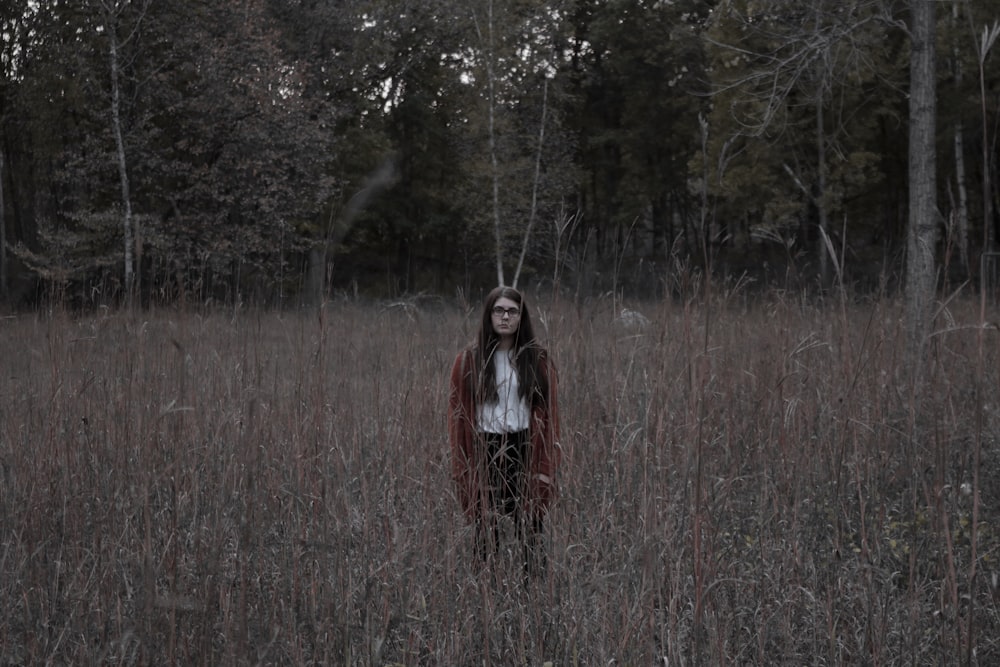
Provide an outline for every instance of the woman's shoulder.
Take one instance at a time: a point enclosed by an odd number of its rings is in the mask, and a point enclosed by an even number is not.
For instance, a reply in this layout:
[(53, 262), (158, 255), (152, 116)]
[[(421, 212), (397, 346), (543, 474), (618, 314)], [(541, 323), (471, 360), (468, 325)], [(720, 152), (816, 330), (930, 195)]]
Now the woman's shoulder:
[(470, 343), (459, 350), (455, 356), (454, 365), (457, 368), (467, 366), (472, 363), (476, 357), (476, 353), (477, 347), (474, 343)]
[(551, 356), (547, 347), (536, 341), (530, 344), (530, 346), (534, 351), (537, 359), (541, 362), (547, 362), (551, 361)]

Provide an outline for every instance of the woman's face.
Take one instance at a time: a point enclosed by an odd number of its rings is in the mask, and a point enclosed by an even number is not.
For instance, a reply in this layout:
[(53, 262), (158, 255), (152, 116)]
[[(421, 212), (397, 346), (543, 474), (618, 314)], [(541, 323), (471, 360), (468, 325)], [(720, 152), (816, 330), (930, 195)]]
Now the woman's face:
[(512, 338), (518, 329), (520, 318), (520, 308), (516, 302), (506, 297), (501, 297), (494, 303), (491, 316), (494, 332), (503, 339), (508, 339)]

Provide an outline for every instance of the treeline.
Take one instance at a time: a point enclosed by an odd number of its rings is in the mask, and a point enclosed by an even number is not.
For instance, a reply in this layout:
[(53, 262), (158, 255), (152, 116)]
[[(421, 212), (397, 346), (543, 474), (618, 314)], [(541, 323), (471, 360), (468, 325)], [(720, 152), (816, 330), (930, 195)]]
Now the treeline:
[[(146, 300), (213, 299), (300, 302), (343, 290), (373, 295), (473, 290), (498, 280), (590, 293), (612, 289), (649, 294), (677, 290), (706, 272), (786, 287), (879, 286), (902, 276), (907, 227), (908, 88), (910, 79), (909, 1), (875, 0), (534, 0), (9, 0), (0, 7), (0, 291), (9, 304), (53, 296), (102, 303), (136, 293)], [(941, 281), (979, 280), (981, 266), (991, 267), (997, 221), (996, 166), (1000, 84), (994, 0), (937, 2), (937, 158)]]

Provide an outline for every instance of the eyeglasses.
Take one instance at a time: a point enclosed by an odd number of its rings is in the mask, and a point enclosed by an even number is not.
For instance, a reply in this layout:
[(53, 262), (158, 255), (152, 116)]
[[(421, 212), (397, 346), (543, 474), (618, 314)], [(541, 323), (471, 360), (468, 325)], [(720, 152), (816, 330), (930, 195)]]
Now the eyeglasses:
[(504, 308), (499, 306), (495, 306), (492, 310), (492, 314), (496, 317), (501, 318), (506, 315), (512, 318), (516, 318), (519, 317), (520, 313), (519, 309), (515, 307), (513, 308)]

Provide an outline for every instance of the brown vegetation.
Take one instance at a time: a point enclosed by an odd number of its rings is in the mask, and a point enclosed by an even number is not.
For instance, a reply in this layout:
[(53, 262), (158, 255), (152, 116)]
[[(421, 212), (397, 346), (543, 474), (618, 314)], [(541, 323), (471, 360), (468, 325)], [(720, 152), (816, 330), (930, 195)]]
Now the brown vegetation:
[(549, 576), (525, 586), (513, 561), (480, 571), (449, 480), (444, 415), (447, 369), (473, 325), (457, 308), (331, 304), (310, 313), (232, 312), (22, 316), (0, 320), (0, 617), (0, 664), (543, 664), (914, 664), (994, 664), (1000, 657), (1000, 609), (996, 580), (1000, 555), (1000, 463), (997, 458), (998, 329), (981, 327), (977, 305), (955, 302), (941, 312), (927, 361), (928, 382), (918, 415), (902, 384), (900, 306), (888, 300), (818, 307), (791, 296), (753, 302), (722, 296), (703, 302), (640, 305), (650, 324), (636, 329), (617, 324), (609, 302), (540, 304), (536, 318), (560, 369), (565, 459), (560, 500), (549, 522)]

